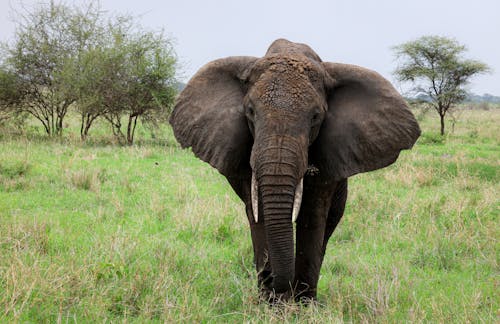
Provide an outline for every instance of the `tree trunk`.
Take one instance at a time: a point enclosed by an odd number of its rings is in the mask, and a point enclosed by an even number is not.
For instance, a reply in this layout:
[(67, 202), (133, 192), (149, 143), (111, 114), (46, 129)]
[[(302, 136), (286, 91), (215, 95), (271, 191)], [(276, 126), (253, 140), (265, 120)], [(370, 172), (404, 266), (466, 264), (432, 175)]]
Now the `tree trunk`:
[(85, 141), (88, 136), (89, 130), (91, 127), (93, 123), (100, 115), (101, 114), (91, 114), (93, 113), (83, 114), (82, 112), (82, 118), (80, 134), (81, 132), (81, 139)]
[(86, 139), (88, 136), (89, 130), (91, 126), (92, 122), (89, 122), (86, 126), (84, 130), (84, 135)]
[(441, 126), (440, 130), (440, 134), (443, 136), (445, 133), (445, 127), (444, 116), (445, 118), (444, 114), (440, 114), (440, 126)]
[(44, 121), (40, 119), (48, 136), (52, 136), (51, 135), (50, 123), (48, 119), (47, 119)]
[(82, 114), (81, 119), (81, 124), (80, 131), (81, 139), (83, 142), (86, 138), (86, 135), (84, 133), (85, 117), (85, 114)]
[(124, 138), (124, 135), (121, 130), (121, 119), (119, 115), (116, 115), (111, 113), (109, 114), (105, 114), (104, 116), (107, 121), (111, 124), (112, 130), (114, 136), (119, 138), (122, 139)]
[(49, 117), (46, 117), (45, 120), (44, 127), (48, 136), (52, 136), (53, 134), (53, 128), (50, 126), (52, 125), (51, 120)]
[(62, 115), (57, 115), (56, 124), (56, 134), (57, 136), (61, 136), (63, 131), (63, 120), (64, 116)]
[(127, 128), (127, 143), (130, 145), (134, 144), (133, 143), (135, 130), (136, 128), (137, 120), (138, 116), (136, 115), (130, 115), (129, 118)]

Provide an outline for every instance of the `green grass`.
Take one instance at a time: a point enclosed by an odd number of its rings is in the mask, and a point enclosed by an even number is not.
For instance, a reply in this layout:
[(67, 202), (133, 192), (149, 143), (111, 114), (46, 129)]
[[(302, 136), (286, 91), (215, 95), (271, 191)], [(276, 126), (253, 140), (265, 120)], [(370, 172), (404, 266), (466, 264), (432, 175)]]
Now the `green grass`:
[(436, 135), (438, 121), (433, 114), (420, 117), (424, 134), (412, 151), (404, 152), (397, 163), (385, 169), (353, 177), (345, 216), (330, 241), (319, 284), (319, 305), (307, 307), (293, 305), (270, 307), (258, 301), (250, 237), (243, 205), (231, 190), (225, 179), (208, 165), (198, 160), (188, 151), (179, 149), (169, 131), (162, 136), (167, 140), (145, 140), (132, 147), (114, 145), (99, 137), (88, 143), (79, 142), (76, 135), (68, 134), (64, 140), (51, 140), (36, 136), (13, 137), (0, 136), (0, 322), (214, 322), (412, 322), (498, 322), (499, 300), (499, 212), (500, 110), (462, 112), (454, 133), (442, 138)]

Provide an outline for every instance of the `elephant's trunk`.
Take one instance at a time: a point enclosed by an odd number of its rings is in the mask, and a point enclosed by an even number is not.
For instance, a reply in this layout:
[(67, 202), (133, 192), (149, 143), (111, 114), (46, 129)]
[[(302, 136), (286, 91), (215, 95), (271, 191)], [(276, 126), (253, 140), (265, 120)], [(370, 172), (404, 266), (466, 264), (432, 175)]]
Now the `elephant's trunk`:
[(253, 194), (257, 193), (262, 218), (259, 214), (259, 223), (263, 219), (268, 246), (269, 258), (272, 270), (272, 283), (270, 287), (278, 293), (282, 293), (290, 290), (294, 274), (295, 262), (294, 258), (293, 219), (294, 210), (298, 213), (302, 192), (302, 178), (306, 164), (303, 160), (297, 142), (285, 143), (280, 139), (272, 139), (263, 150), (254, 152), (257, 156), (254, 169), (256, 180), (253, 185)]
[(294, 254), (293, 225), (291, 217), (293, 208), (295, 184), (291, 179), (284, 179), (278, 180), (279, 176), (263, 176), (258, 178), (261, 203), (262, 201), (262, 209), (267, 241), (269, 250), (269, 257), (273, 274), (272, 288), (279, 293), (286, 291), (290, 289), (290, 284), (294, 276)]
[[(255, 172), (252, 173), (251, 188), (251, 195), (252, 207), (253, 215), (255, 223), (258, 223), (259, 219), (259, 200), (257, 192), (258, 192), (258, 181), (257, 183)], [(295, 193), (291, 220), (294, 222), (297, 220), (301, 205), (303, 192), (303, 178), (302, 178), (296, 188)]]

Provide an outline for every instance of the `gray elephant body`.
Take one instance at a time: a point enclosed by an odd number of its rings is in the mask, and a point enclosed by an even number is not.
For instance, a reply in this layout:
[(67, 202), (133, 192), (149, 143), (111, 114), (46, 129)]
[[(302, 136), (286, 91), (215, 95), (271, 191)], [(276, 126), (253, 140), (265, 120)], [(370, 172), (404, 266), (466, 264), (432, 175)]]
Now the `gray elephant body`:
[[(268, 298), (315, 298), (320, 269), (328, 240), (343, 215), (347, 194), (347, 178), (355, 174), (385, 167), (396, 160), (401, 150), (411, 148), (420, 134), (418, 125), (403, 99), (388, 81), (373, 71), (351, 65), (323, 62), (309, 46), (280, 39), (272, 44), (264, 57), (230, 57), (211, 62), (198, 71), (179, 96), (170, 120), (176, 137), (183, 147), (191, 147), (196, 156), (209, 163), (225, 176), (245, 205), (250, 226), (260, 287)], [(295, 248), (292, 220), (297, 217)]]

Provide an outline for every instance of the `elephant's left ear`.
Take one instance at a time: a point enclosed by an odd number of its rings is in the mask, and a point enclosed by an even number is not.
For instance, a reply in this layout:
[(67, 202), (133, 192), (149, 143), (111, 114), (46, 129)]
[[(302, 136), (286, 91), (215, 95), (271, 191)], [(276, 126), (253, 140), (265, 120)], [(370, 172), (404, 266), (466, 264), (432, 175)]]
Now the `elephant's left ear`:
[(385, 78), (373, 71), (360, 67), (352, 65), (324, 62), (324, 66), (327, 72), (334, 80), (333, 85), (328, 91), (328, 111), (317, 139), (311, 148), (311, 156), (321, 171), (332, 178), (338, 180), (359, 173), (374, 170), (388, 166), (396, 160), (401, 150), (411, 148), (420, 134), (420, 129), (414, 117), (403, 98)]
[(170, 120), (175, 136), (183, 148), (190, 147), (196, 156), (214, 167), (227, 177), (231, 177), (241, 173), (241, 167), (247, 167), (252, 144), (252, 138), (247, 123), (243, 106), (243, 101), (246, 91), (244, 81), (249, 70), (257, 59), (253, 57), (235, 56), (216, 60), (208, 63), (197, 72), (177, 98)]

